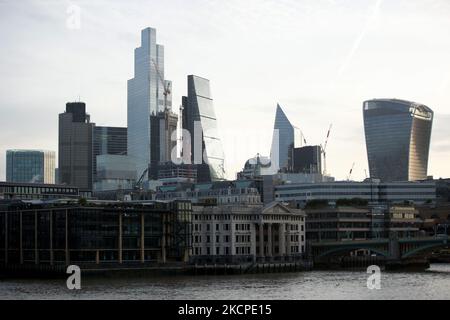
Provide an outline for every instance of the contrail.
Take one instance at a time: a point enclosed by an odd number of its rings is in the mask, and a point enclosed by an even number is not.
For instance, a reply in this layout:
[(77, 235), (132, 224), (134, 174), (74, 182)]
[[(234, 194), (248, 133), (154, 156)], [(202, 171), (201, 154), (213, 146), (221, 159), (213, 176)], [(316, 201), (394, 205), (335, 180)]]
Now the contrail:
[(378, 14), (383, 0), (377, 0), (376, 4), (375, 4), (372, 12), (368, 18), (365, 25), (361, 31), (361, 32), (355, 41), (350, 52), (339, 70), (338, 75), (341, 76), (342, 74), (348, 66), (366, 34), (369, 27), (372, 22), (374, 21)]

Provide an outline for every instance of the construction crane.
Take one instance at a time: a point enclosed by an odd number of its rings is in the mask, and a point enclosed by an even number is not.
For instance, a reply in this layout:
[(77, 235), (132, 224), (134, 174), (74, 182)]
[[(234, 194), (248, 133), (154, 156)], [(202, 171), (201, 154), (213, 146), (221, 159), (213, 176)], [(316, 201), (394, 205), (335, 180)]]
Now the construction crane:
[(301, 137), (305, 146), (307, 145), (307, 141), (304, 134), (303, 133), (301, 129), (295, 126), (292, 126), (296, 129), (299, 130), (299, 131), (301, 135)]
[(163, 87), (164, 91), (163, 90), (164, 100), (164, 107), (165, 111), (168, 110), (167, 102), (168, 98), (169, 97), (167, 96), (171, 94), (171, 90), (170, 85), (171, 85), (169, 81), (165, 81), (163, 76), (162, 75), (158, 66), (154, 59), (151, 59), (153, 64), (154, 64), (158, 77)]
[(354, 162), (348, 176), (347, 177), (347, 181), (350, 181), (355, 165), (355, 162)]
[(321, 151), (323, 155), (324, 163), (323, 175), (326, 176), (327, 174), (327, 170), (326, 153), (327, 147), (331, 131), (332, 127), (332, 125), (331, 123), (326, 137), (325, 143), (322, 145), (321, 146)]
[(140, 177), (136, 183), (135, 182), (134, 189), (137, 190), (142, 190), (142, 185), (145, 175), (148, 173), (149, 169), (148, 167), (147, 169), (145, 169)]

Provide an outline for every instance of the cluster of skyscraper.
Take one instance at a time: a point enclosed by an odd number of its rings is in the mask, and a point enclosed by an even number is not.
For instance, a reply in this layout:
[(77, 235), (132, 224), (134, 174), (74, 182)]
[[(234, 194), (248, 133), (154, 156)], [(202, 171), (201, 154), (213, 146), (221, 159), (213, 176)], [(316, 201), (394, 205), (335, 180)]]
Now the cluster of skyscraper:
[[(427, 106), (408, 101), (395, 99), (377, 99), (364, 102), (363, 109), (365, 131), (370, 177), (386, 182), (403, 181), (415, 181), (427, 179), (427, 173), (433, 117), (433, 111)], [(274, 137), (271, 159), (278, 159), (281, 171), (301, 173), (322, 173), (322, 146), (311, 146), (296, 148), (304, 141), (298, 139), (295, 133), (296, 129), (291, 123), (279, 105), (278, 105), (275, 118)]]
[[(147, 28), (141, 31), (141, 46), (135, 49), (134, 64), (134, 77), (128, 81), (127, 118), (127, 128), (98, 127), (91, 123), (86, 111), (86, 106), (83, 102), (67, 103), (66, 112), (60, 115), (59, 126), (59, 182), (63, 184), (74, 185), (86, 190), (129, 189), (147, 181), (159, 179), (161, 171), (167, 172), (168, 167), (172, 168), (173, 159), (179, 160), (177, 127), (179, 118), (172, 110), (172, 82), (164, 78), (164, 47), (156, 42), (156, 29)], [(218, 135), (215, 114), (210, 89), (209, 80), (191, 75), (188, 78), (188, 94), (182, 100), (182, 132), (188, 132), (192, 137), (183, 135), (182, 159), (189, 160), (179, 165), (187, 169), (183, 172), (202, 181), (215, 181), (225, 179), (224, 156), (220, 139)], [(194, 133), (197, 122), (200, 129), (201, 139), (199, 144), (195, 144)], [(167, 178), (185, 178), (179, 176), (180, 170), (174, 170), (175, 174)], [(200, 153), (200, 162), (195, 162), (195, 152)]]
[[(141, 44), (134, 52), (134, 77), (128, 81), (127, 118), (127, 128), (95, 126), (86, 111), (86, 104), (82, 102), (67, 103), (65, 112), (59, 115), (59, 156), (56, 182), (77, 187), (83, 190), (107, 190), (135, 188), (140, 183), (160, 179), (192, 179), (201, 182), (225, 180), (224, 154), (217, 128), (217, 118), (214, 109), (209, 80), (193, 75), (187, 76), (188, 92), (182, 99), (180, 118), (172, 110), (172, 82), (165, 79), (164, 67), (164, 47), (156, 42), (156, 29), (148, 28), (141, 31)], [(385, 181), (413, 181), (426, 179), (433, 117), (433, 110), (423, 105), (401, 100), (378, 99), (364, 102), (363, 112), (370, 176)], [(326, 175), (325, 149), (322, 145), (308, 146), (301, 131), (291, 123), (279, 104), (276, 113), (270, 161), (259, 156), (247, 162), (241, 177), (259, 174), (271, 165), (276, 165), (276, 172)], [(44, 151), (9, 150), (7, 154), (7, 182), (26, 182), (55, 183), (55, 153)], [(178, 129), (182, 129), (182, 138), (179, 140)]]

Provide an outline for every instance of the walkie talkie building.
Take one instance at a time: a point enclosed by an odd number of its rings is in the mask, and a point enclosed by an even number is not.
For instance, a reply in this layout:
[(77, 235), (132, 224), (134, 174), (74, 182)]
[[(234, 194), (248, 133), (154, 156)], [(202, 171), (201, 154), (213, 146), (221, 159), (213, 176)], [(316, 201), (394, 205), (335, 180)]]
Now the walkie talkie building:
[(376, 178), (386, 182), (397, 181), (408, 181), (423, 180), (427, 178), (427, 172), (432, 126), (434, 114), (432, 110), (424, 105), (408, 101), (393, 99), (377, 99), (364, 102), (363, 111), (365, 132), (370, 174), (371, 178)]

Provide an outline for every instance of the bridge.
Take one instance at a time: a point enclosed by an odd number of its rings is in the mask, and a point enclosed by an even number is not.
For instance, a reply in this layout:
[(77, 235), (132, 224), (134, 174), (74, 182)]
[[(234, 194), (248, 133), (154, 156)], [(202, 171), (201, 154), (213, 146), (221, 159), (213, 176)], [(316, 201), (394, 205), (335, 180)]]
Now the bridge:
[(397, 238), (394, 236), (390, 238), (385, 238), (356, 241), (322, 242), (311, 243), (311, 254), (315, 262), (324, 262), (343, 257), (356, 250), (368, 250), (380, 257), (382, 257), (387, 261), (394, 261), (401, 262), (406, 260), (419, 259), (428, 259), (429, 255), (435, 250), (448, 247), (450, 243), (450, 236), (445, 235), (439, 236), (432, 237), (404, 238)]

